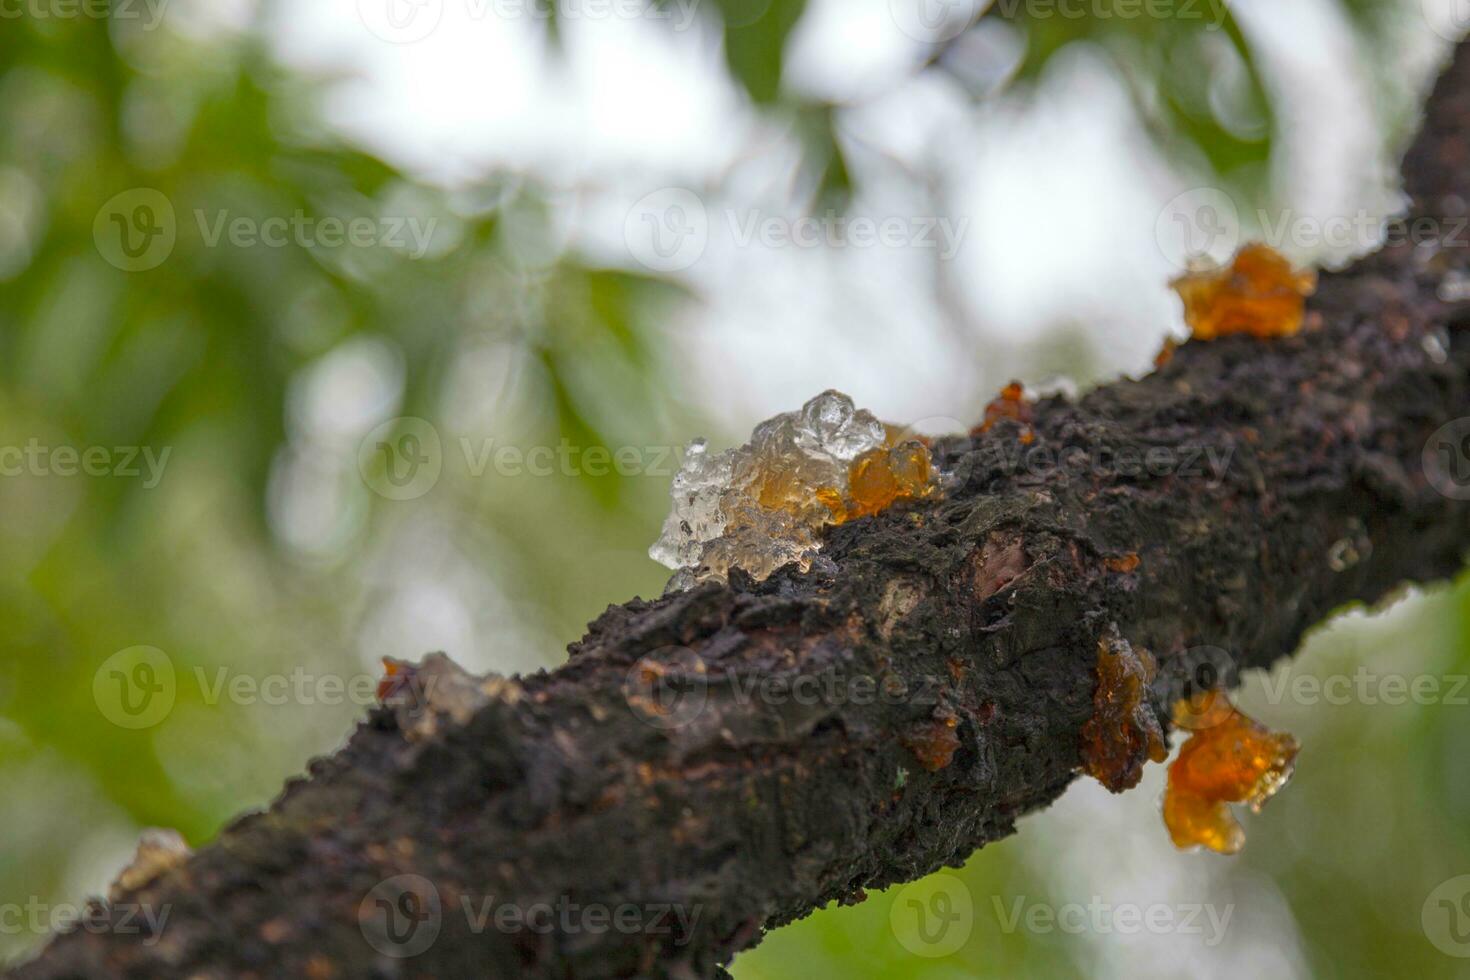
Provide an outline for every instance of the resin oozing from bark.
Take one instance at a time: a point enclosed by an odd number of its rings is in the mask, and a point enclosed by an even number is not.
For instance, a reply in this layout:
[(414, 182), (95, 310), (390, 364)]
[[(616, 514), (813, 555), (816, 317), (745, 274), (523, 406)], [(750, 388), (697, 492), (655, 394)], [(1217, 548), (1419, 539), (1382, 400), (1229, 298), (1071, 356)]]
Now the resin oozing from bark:
[(1114, 631), (1099, 640), (1092, 717), (1083, 725), (1081, 749), (1084, 770), (1111, 791), (1117, 793), (1137, 785), (1147, 761), (1163, 762), (1167, 757), (1167, 747), (1160, 724), (1148, 699), (1148, 687), (1156, 670), (1152, 656), (1141, 648), (1136, 649)]
[(898, 502), (927, 496), (935, 490), (935, 476), (929, 451), (922, 440), (883, 423), (839, 392), (829, 390), (807, 402), (800, 410), (781, 414), (758, 425), (746, 445), (711, 455), (702, 439), (691, 444), (671, 490), (672, 509), (650, 556), (676, 571), (669, 589), (683, 589), (703, 581), (724, 581), (735, 566), (761, 580), (788, 562), (808, 567), (820, 546), (819, 535), (822, 527), (879, 513)]
[(1030, 425), (1034, 420), (1034, 410), (1032, 404), (1025, 399), (1024, 386), (1018, 381), (1012, 381), (1003, 388), (997, 397), (986, 406), (982, 423), (973, 430), (972, 434), (988, 433), (1000, 420), (1012, 420), (1021, 426), (1019, 441), (1028, 445), (1035, 441), (1035, 434)]
[(904, 737), (904, 742), (923, 768), (931, 772), (936, 772), (948, 766), (960, 745), (960, 740), (956, 731), (958, 719), (951, 715), (927, 721)]
[(1312, 270), (1296, 270), (1287, 259), (1263, 243), (1251, 243), (1242, 247), (1228, 265), (1188, 272), (1169, 283), (1183, 300), (1185, 319), (1195, 340), (1209, 340), (1232, 334), (1246, 334), (1262, 338), (1296, 334), (1302, 326), (1306, 298), (1316, 290), (1316, 274)]
[(1245, 843), (1244, 829), (1231, 811), (1230, 803), (1245, 803), (1255, 812), (1289, 780), (1300, 745), (1289, 733), (1275, 733), (1236, 710), (1223, 692), (1214, 691), (1201, 695), (1204, 700), (1180, 701), (1174, 711), (1176, 725), (1193, 730), (1170, 766), (1163, 807), (1164, 820), (1175, 845), (1181, 849), (1202, 846), (1223, 854), (1237, 853)]
[(928, 495), (933, 485), (933, 471), (929, 450), (918, 440), (908, 440), (871, 450), (854, 460), (848, 471), (848, 492), (845, 499), (833, 488), (821, 488), (816, 492), (832, 513), (834, 524), (877, 514), (899, 501), (916, 499)]

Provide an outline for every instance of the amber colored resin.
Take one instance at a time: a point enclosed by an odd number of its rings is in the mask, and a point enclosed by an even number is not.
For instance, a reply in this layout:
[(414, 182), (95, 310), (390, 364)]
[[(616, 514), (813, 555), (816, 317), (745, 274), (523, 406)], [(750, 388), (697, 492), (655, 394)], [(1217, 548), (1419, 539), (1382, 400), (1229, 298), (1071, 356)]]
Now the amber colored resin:
[[(1274, 733), (1231, 707), (1227, 712), (1219, 707), (1227, 703), (1222, 692), (1207, 692), (1214, 699), (1208, 709), (1182, 700), (1175, 708), (1176, 719), (1194, 729), (1169, 768), (1163, 807), (1164, 820), (1175, 845), (1181, 849), (1202, 846), (1223, 854), (1237, 853), (1244, 844), (1245, 833), (1228, 804), (1245, 803), (1255, 812), (1289, 780), (1300, 744), (1290, 734)], [(1216, 716), (1217, 723), (1201, 727), (1200, 718)]]
[(385, 703), (400, 692), (407, 684), (411, 676), (412, 668), (410, 664), (387, 657), (383, 657), (384, 676), (379, 681), (376, 692), (378, 700)]
[(851, 504), (847, 515), (848, 519), (879, 513), (899, 500), (914, 499), (926, 494), (932, 482), (932, 468), (928, 450), (918, 442), (912, 441), (888, 448), (871, 450), (853, 461), (849, 474), (849, 493)]
[(1253, 243), (1242, 247), (1229, 264), (1219, 268), (1187, 273), (1169, 283), (1183, 300), (1185, 317), (1195, 340), (1209, 340), (1232, 334), (1246, 334), (1261, 338), (1293, 335), (1301, 328), (1306, 298), (1316, 290), (1316, 275), (1314, 271), (1294, 269), (1288, 260), (1265, 244)]
[(1105, 566), (1111, 571), (1127, 574), (1134, 571), (1141, 565), (1141, 560), (1136, 552), (1130, 552), (1123, 556), (1111, 557), (1104, 559)]
[(1085, 771), (1115, 794), (1138, 784), (1146, 761), (1163, 762), (1167, 757), (1167, 749), (1162, 730), (1147, 697), (1147, 689), (1156, 669), (1151, 655), (1140, 647), (1136, 650), (1115, 633), (1099, 641), (1092, 717), (1083, 725), (1081, 752)]
[[(976, 433), (987, 433), (999, 420), (1008, 419), (1024, 424), (1033, 421), (1032, 405), (1024, 399), (1024, 390), (1021, 382), (1013, 381), (1002, 389), (998, 397), (986, 406), (982, 424), (972, 431)], [(1023, 441), (1028, 443), (1035, 438), (1028, 428), (1022, 433)]]
[(960, 744), (956, 729), (958, 720), (952, 716), (925, 722), (903, 740), (924, 769), (931, 772), (938, 771), (948, 766)]
[[(929, 450), (917, 439), (909, 439), (900, 443), (870, 450), (854, 459), (849, 468), (847, 497), (829, 486), (815, 490), (816, 499), (830, 511), (834, 523), (841, 523), (861, 517), (878, 514), (899, 501), (918, 499), (927, 496), (934, 487), (934, 474)], [(890, 429), (890, 440), (895, 436)]]

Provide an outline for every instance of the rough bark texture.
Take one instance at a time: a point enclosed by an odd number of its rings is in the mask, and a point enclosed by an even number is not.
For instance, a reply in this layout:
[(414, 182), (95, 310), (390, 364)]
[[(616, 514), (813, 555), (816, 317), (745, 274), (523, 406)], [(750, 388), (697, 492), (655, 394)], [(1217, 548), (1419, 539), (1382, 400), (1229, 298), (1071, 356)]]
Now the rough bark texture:
[[(1431, 488), (1420, 458), (1431, 432), (1470, 411), (1470, 333), (1436, 291), (1445, 274), (1470, 267), (1461, 247), (1397, 246), (1323, 279), (1302, 335), (1270, 343), (1242, 337), (1186, 345), (1155, 375), (1104, 386), (1073, 404), (1053, 398), (1036, 405), (1033, 448), (1144, 461), (1054, 471), (1012, 462), (1023, 448), (1014, 422), (935, 447), (953, 481), (943, 498), (833, 528), (817, 568), (609, 608), (558, 671), (478, 684), (434, 660), (417, 677), (438, 679), (431, 706), (409, 695), (372, 713), (344, 749), (289, 785), (270, 811), (243, 817), (188, 860), (118, 898), (171, 911), (161, 936), (80, 931), (61, 937), (14, 978), (214, 976), (361, 977), (711, 975), (768, 930), (871, 888), (918, 878), (1014, 831), (1017, 818), (1053, 802), (1078, 774), (1080, 732), (1091, 715), (1099, 640), (1113, 629), (1160, 660), (1154, 703), (1161, 717), (1202, 644), (1230, 651), (1233, 669), (1269, 666), (1336, 607), (1459, 572), (1470, 540), (1470, 507)], [(1470, 54), (1463, 48), (1433, 97), (1425, 128), (1403, 165), (1415, 215), (1431, 218), (1463, 214), (1470, 114)], [(631, 932), (574, 917), (546, 932), (474, 920), (489, 900), (492, 909), (634, 906), (641, 928)], [(427, 949), (377, 899), (438, 931)], [(1203, 455), (1185, 467), (1190, 449), (1231, 455), (1217, 482)], [(1149, 448), (1174, 451), (1171, 473), (1148, 473)], [(684, 702), (655, 703), (656, 686), (686, 691)]]

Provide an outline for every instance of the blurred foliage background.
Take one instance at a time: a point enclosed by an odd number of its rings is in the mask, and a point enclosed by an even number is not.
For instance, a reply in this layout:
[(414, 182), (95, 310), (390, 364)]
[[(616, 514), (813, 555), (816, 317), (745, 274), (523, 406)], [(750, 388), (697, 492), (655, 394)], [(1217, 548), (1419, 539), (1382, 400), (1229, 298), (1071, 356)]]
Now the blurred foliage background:
[[(363, 709), (348, 697), (220, 697), (217, 681), (297, 674), (371, 680), (380, 658), (444, 649), (472, 668), (516, 672), (554, 665), (585, 622), (610, 603), (660, 592), (667, 573), (645, 557), (664, 514), (673, 450), (698, 433), (729, 442), (762, 416), (732, 413), (718, 378), (719, 326), (700, 319), (711, 288), (696, 275), (658, 274), (567, 233), (566, 190), (542, 169), (495, 165), (465, 181), (417, 173), (329, 123), (334, 77), (283, 65), (270, 39), (284, 5), (173, 0), (161, 20), (34, 15), (0, 20), (0, 446), (105, 447), (116, 464), (131, 446), (168, 453), (161, 475), (64, 476), (59, 465), (0, 478), (0, 903), (64, 903), (104, 889), (145, 826), (177, 827), (196, 845), (242, 810), (266, 805), (285, 778), (337, 744)], [(1173, 853), (1157, 815), (1160, 766), (1142, 789), (1115, 800), (1088, 783), (958, 872), (974, 903), (973, 935), (946, 957), (918, 956), (895, 911), (898, 889), (778, 932), (735, 964), (737, 977), (858, 976), (1460, 976), (1463, 967), (1425, 939), (1420, 910), (1437, 883), (1470, 869), (1470, 773), (1456, 750), (1470, 744), (1466, 704), (1305, 703), (1272, 692), (1283, 677), (1355, 672), (1452, 678), (1470, 673), (1470, 588), (1407, 597), (1380, 615), (1351, 614), (1321, 631), (1279, 677), (1252, 680), (1246, 709), (1305, 743), (1295, 783), (1248, 827), (1250, 846), (1236, 860)], [(1114, 75), (1159, 166), (1263, 204), (1291, 199), (1282, 164), (1294, 123), (1262, 62), (1273, 43), (1214, 0), (1198, 0), (1205, 17), (1117, 18), (1106, 3), (1070, 18), (1033, 3), (995, 5), (966, 30), (917, 46), (905, 72), (975, 115), (1043, 111), (1049, 67), (1081, 50)], [(713, 59), (741, 107), (789, 146), (779, 192), (793, 210), (856, 209), (886, 193), (933, 191), (924, 173), (875, 162), (850, 129), (868, 105), (787, 82), (804, 0), (718, 0), (699, 9)], [(937, 269), (932, 283), (943, 317), (914, 317), (902, 342), (953, 330), (967, 393), (943, 412), (972, 420), (1001, 379), (1062, 370), (1081, 383), (1117, 374), (1108, 336), (1079, 313), (1022, 342), (990, 331)], [(1410, 132), (1422, 75), (1404, 69), (1418, 5), (1352, 0), (1334, 9), (1373, 104), (1360, 107), (1385, 149)], [(1004, 929), (1003, 907), (1024, 903), (1207, 904), (1233, 910), (1226, 934)], [(194, 215), (223, 213), (257, 222), (285, 215), (421, 222), (432, 230), (421, 249), (387, 242), (334, 248), (210, 243)], [(176, 700), (161, 722), (135, 731), (112, 723), (93, 690), (108, 657), (141, 644), (164, 650), (176, 672)], [(442, 440), (443, 473), (430, 492), (391, 500), (359, 457), (365, 439), (402, 415), (430, 420)], [(157, 268), (126, 272), (99, 242), (108, 201), (137, 187), (161, 191), (176, 213), (177, 245)], [(513, 476), (483, 462), (497, 447), (636, 447), (633, 472), (560, 465), (549, 476)], [(728, 288), (758, 304), (767, 281), (741, 266), (724, 270)], [(22, 955), (44, 939), (34, 929), (0, 929), (0, 957)], [(539, 21), (554, 58), (577, 58), (561, 19)], [(811, 386), (778, 392), (793, 408), (842, 372), (810, 366)], [(704, 191), (729, 200), (745, 193), (734, 167)], [(1173, 324), (1138, 316), (1142, 346), (1155, 346)], [(883, 383), (913, 393), (929, 380), (900, 370)]]

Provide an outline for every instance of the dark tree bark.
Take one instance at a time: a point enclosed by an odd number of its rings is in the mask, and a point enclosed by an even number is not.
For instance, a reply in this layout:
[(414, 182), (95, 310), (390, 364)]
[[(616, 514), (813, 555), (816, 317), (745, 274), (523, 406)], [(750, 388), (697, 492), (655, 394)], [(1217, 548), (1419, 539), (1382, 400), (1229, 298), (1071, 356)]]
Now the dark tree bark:
[[(1435, 491), (1422, 460), (1427, 441), (1445, 422), (1470, 413), (1470, 344), (1461, 307), (1438, 298), (1443, 279), (1470, 266), (1461, 227), (1470, 151), (1470, 54), (1463, 46), (1432, 97), (1423, 131), (1403, 163), (1414, 215), (1445, 236), (1441, 246), (1396, 244), (1322, 281), (1301, 335), (1271, 342), (1239, 337), (1185, 345), (1153, 376), (1106, 385), (1074, 403), (1052, 397), (1035, 406), (1033, 450), (1083, 452), (1102, 464), (1051, 470), (1016, 462), (1021, 429), (1013, 422), (935, 444), (952, 482), (942, 497), (830, 529), (818, 566), (609, 608), (558, 670), (515, 679), (471, 678), (433, 657), (331, 757), (318, 760), (265, 812), (242, 817), (189, 859), (120, 887), (112, 916), (129, 903), (170, 911), (161, 934), (84, 930), (61, 936), (13, 977), (711, 976), (764, 933), (829, 903), (965, 861), (975, 849), (1012, 833), (1018, 817), (1052, 803), (1079, 773), (1079, 734), (1091, 715), (1099, 641), (1114, 632), (1159, 660), (1152, 704), (1162, 722), (1204, 644), (1229, 652), (1225, 680), (1291, 653), (1306, 630), (1349, 601), (1374, 602), (1407, 582), (1429, 583), (1458, 573), (1470, 542), (1470, 505)], [(515, 926), (505, 909), (532, 915), (539, 902), (554, 910), (551, 932)], [(657, 702), (654, 687), (684, 691), (684, 701)], [(597, 928), (588, 908), (626, 917)]]

